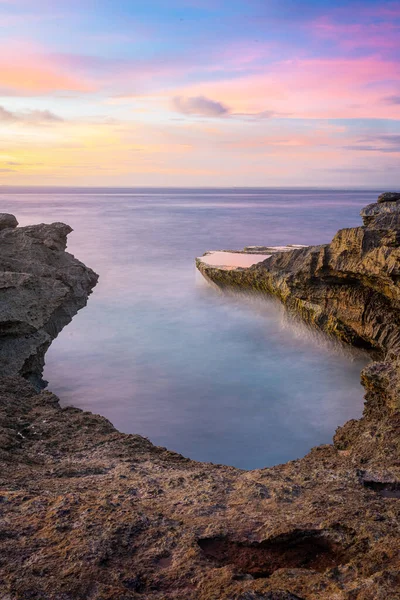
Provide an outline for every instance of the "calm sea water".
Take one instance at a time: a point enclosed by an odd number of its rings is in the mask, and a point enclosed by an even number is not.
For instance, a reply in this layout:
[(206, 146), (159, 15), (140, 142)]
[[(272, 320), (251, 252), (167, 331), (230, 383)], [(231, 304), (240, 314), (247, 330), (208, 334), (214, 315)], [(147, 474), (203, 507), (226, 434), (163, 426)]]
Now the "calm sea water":
[(271, 300), (217, 292), (196, 273), (193, 259), (207, 250), (239, 249), (246, 245), (318, 244), (328, 242), (338, 228), (360, 225), (359, 209), (376, 199), (378, 192), (294, 190), (184, 189), (0, 189), (1, 212), (14, 212), (22, 225), (63, 220), (74, 228), (67, 249), (100, 274), (100, 280), (88, 304), (54, 342), (48, 353), (44, 376), (65, 405), (69, 403), (106, 416), (122, 431), (142, 434), (155, 442), (195, 459), (235, 465), (246, 469), (272, 465), (304, 455), (314, 445), (330, 442), (336, 427), (350, 418), (361, 416), (363, 401), (359, 374), (367, 358), (340, 350), (324, 338), (287, 319), (281, 307)]

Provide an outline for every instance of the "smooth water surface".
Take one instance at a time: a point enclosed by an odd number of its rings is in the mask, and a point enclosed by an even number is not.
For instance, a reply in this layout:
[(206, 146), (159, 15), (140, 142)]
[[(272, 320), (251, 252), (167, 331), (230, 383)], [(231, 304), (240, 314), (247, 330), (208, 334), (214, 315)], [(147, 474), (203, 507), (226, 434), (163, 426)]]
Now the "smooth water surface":
[(14, 212), (22, 225), (63, 220), (74, 228), (67, 249), (100, 274), (100, 280), (88, 304), (54, 342), (48, 353), (44, 377), (50, 381), (49, 388), (60, 396), (64, 405), (70, 403), (108, 417), (119, 429), (148, 436), (153, 442), (199, 460), (225, 463), (247, 468), (268, 466), (304, 455), (314, 444), (329, 443), (337, 425), (361, 414), (363, 404), (359, 373), (367, 358), (338, 351), (331, 343), (286, 319), (282, 308), (272, 300), (222, 294), (209, 285), (195, 269), (194, 258), (209, 249), (240, 249), (248, 245), (273, 246), (289, 244), (327, 243), (338, 228), (360, 225), (359, 209), (376, 199), (378, 192), (357, 192), (301, 190), (227, 190), (74, 189), (0, 189), (1, 212)]

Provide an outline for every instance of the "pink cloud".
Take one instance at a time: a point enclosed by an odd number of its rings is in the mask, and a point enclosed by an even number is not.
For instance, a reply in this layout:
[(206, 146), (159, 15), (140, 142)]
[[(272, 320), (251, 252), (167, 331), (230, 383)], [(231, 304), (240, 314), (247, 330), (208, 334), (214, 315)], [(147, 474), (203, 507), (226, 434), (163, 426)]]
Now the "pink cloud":
[(62, 91), (88, 92), (93, 90), (93, 85), (73, 71), (67, 69), (58, 61), (39, 48), (28, 43), (4, 40), (0, 47), (0, 90), (3, 95), (42, 95), (48, 93)]
[(353, 50), (357, 48), (363, 48), (381, 54), (383, 50), (398, 48), (400, 32), (400, 24), (392, 21), (382, 21), (351, 23), (339, 23), (333, 20), (329, 17), (321, 17), (310, 24), (309, 28), (314, 35), (322, 39), (328, 39), (333, 41), (336, 45), (345, 50)]
[(361, 11), (361, 14), (368, 17), (385, 19), (383, 18), (391, 19), (400, 17), (400, 7), (398, 2), (394, 2), (385, 5), (377, 6), (364, 6)]
[(231, 107), (232, 112), (239, 113), (270, 111), (294, 117), (319, 118), (400, 118), (400, 104), (389, 105), (382, 102), (382, 97), (391, 97), (398, 93), (400, 82), (400, 65), (394, 61), (386, 61), (377, 57), (350, 59), (313, 59), (285, 61), (264, 67), (264, 72), (236, 79), (228, 79), (224, 81), (201, 83), (174, 91), (175, 95), (197, 96), (204, 95)]
[(269, 57), (274, 46), (272, 43), (248, 41), (245, 42), (230, 42), (223, 47), (219, 48), (215, 52), (214, 60), (217, 65), (224, 65), (224, 67), (233, 68), (232, 70), (254, 66), (258, 61), (267, 59)]

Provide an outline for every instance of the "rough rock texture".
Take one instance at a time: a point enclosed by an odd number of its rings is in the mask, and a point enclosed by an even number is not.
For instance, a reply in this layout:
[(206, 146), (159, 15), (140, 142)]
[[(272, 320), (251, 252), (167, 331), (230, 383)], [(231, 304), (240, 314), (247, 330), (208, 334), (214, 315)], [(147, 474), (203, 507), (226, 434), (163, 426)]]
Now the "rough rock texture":
[(396, 192), (383, 192), (378, 198), (378, 203), (389, 202), (397, 201), (400, 200), (400, 193)]
[(13, 228), (17, 227), (18, 223), (18, 222), (15, 216), (11, 214), (5, 213), (0, 213), (0, 230), (2, 230), (8, 228)]
[[(349, 422), (336, 432), (334, 444), (313, 448), (305, 458), (272, 468), (246, 472), (227, 466), (197, 463), (152, 444), (140, 436), (118, 433), (105, 418), (71, 408), (61, 409), (55, 396), (48, 392), (37, 393), (30, 383), (19, 377), (0, 378), (0, 600), (392, 600), (400, 597), (400, 454), (397, 343), (392, 321), (397, 285), (392, 277), (395, 246), (361, 247), (367, 231), (362, 228), (338, 233), (336, 245), (296, 250), (269, 258), (262, 266), (223, 272), (203, 267), (220, 285), (246, 285), (277, 294), (290, 306), (289, 296), (295, 298), (303, 315), (326, 330), (339, 332), (340, 336), (388, 353), (389, 360), (369, 366), (362, 375), (367, 394), (363, 419)], [(358, 324), (359, 295), (369, 288), (369, 300)], [(346, 319), (342, 304), (345, 298), (350, 302)], [(381, 324), (369, 313), (378, 308)], [(383, 301), (387, 311), (380, 310)]]
[(277, 253), (250, 268), (225, 270), (210, 267), (201, 260), (196, 261), (198, 268), (207, 277), (221, 287), (236, 287), (275, 295), (292, 311), (310, 323), (348, 343), (375, 351), (376, 356), (399, 356), (400, 344), (400, 201), (370, 205), (361, 211), (365, 225), (361, 227), (340, 230), (328, 245), (306, 247), (283, 253)]
[[(64, 600), (191, 599), (282, 599), (301, 598), (305, 600), (330, 599), (385, 600), (400, 597), (400, 561), (398, 540), (400, 520), (399, 416), (382, 407), (377, 418), (364, 417), (360, 422), (351, 422), (337, 432), (335, 445), (315, 448), (303, 459), (269, 469), (245, 472), (229, 467), (197, 463), (153, 445), (142, 437), (118, 433), (106, 419), (74, 408), (60, 409), (57, 398), (46, 391), (39, 394), (21, 378), (0, 379), (0, 504), (2, 518), (0, 532), (0, 589), (6, 599)], [(384, 403), (378, 384), (371, 377), (368, 382), (367, 406)]]
[[(16, 228), (17, 222), (14, 216), (2, 214), (0, 221), (0, 376), (19, 374), (39, 384), (44, 364), (44, 355), (51, 342), (76, 313), (81, 308), (86, 305), (88, 296), (97, 281), (97, 275), (71, 255), (65, 252), (67, 236), (73, 229), (62, 223), (45, 224)], [(3, 229), (5, 220), (10, 224)]]

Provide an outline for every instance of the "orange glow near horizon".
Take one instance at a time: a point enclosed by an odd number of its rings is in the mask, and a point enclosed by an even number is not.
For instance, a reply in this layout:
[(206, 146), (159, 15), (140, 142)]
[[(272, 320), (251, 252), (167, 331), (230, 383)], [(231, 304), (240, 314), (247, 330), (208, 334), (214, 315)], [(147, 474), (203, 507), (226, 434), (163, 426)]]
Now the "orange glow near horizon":
[[(0, 5), (8, 36), (0, 39), (0, 183), (4, 185), (224, 185), (344, 185), (375, 186), (396, 185), (400, 150), (400, 63), (398, 53), (400, 15), (390, 3), (377, 3), (359, 10), (357, 23), (344, 9), (335, 11), (311, 2), (309, 13), (294, 26), (287, 14), (281, 22), (281, 31), (265, 28), (251, 20), (218, 36), (208, 36), (208, 29), (190, 31), (192, 20), (183, 27), (170, 12), (160, 14), (150, 7), (123, 16), (134, 23), (131, 30), (101, 1), (95, 14), (83, 2), (80, 8), (61, 1), (55, 12), (43, 1), (33, 15), (26, 0)], [(193, 6), (187, 11), (209, 20), (210, 31), (229, 21), (228, 4), (224, 2), (205, 13)], [(272, 25), (277, 17), (273, 10), (269, 18)], [(251, 13), (251, 2), (242, 9)]]

